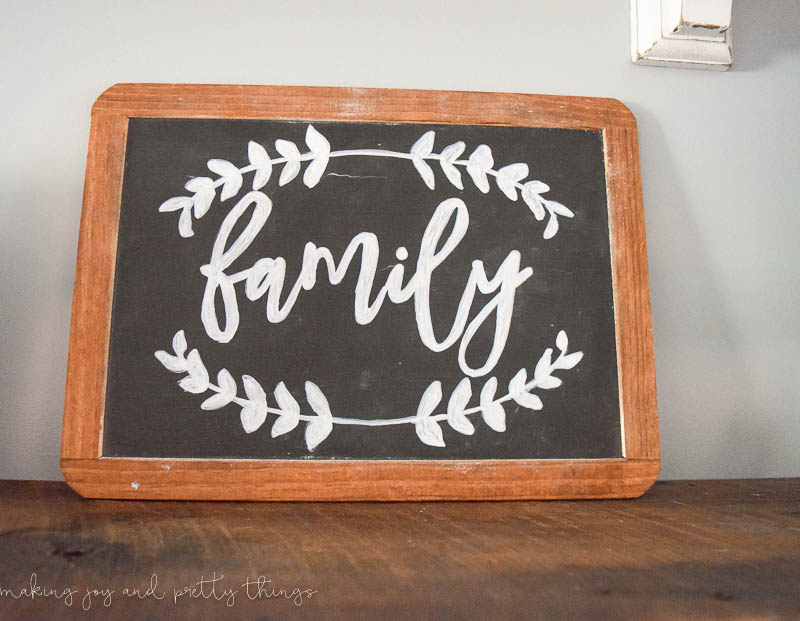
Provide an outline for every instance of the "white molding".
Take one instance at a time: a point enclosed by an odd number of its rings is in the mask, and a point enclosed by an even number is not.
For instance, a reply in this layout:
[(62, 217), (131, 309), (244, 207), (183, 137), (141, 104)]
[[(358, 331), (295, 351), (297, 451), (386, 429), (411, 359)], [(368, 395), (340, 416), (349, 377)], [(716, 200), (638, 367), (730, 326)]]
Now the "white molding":
[(631, 0), (631, 42), (633, 63), (644, 65), (706, 69), (724, 71), (730, 68), (732, 61), (732, 51), (730, 22), (732, 0)]

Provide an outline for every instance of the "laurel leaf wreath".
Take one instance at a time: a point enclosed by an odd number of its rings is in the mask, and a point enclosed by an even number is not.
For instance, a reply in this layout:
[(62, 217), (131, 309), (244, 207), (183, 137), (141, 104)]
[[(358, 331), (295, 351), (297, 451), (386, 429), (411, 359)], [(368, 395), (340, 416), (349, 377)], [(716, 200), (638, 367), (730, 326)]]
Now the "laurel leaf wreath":
[[(445, 447), (441, 421), (462, 435), (474, 435), (475, 428), (469, 416), (479, 413), (488, 427), (498, 433), (506, 430), (505, 402), (512, 401), (527, 409), (542, 410), (543, 403), (533, 389), (546, 390), (559, 387), (563, 380), (552, 375), (553, 371), (571, 369), (582, 359), (583, 352), (566, 353), (568, 342), (565, 331), (559, 332), (555, 341), (560, 355), (552, 361), (553, 350), (549, 347), (538, 361), (531, 381), (523, 367), (509, 381), (507, 395), (496, 399), (498, 380), (491, 376), (481, 388), (478, 406), (467, 407), (473, 393), (470, 378), (462, 378), (449, 397), (445, 413), (434, 413), (443, 397), (440, 380), (432, 381), (421, 397), (415, 416), (393, 419), (371, 420), (333, 417), (325, 393), (313, 382), (305, 381), (305, 397), (314, 414), (302, 414), (300, 405), (282, 381), (278, 383), (273, 393), (277, 407), (269, 407), (265, 390), (255, 378), (245, 374), (240, 379), (246, 397), (239, 397), (236, 381), (226, 368), (217, 372), (217, 384), (213, 383), (197, 349), (188, 352), (185, 334), (181, 329), (172, 339), (173, 354), (160, 350), (154, 355), (168, 371), (185, 375), (178, 383), (183, 390), (195, 394), (214, 392), (199, 406), (204, 410), (217, 410), (234, 403), (241, 407), (240, 420), (245, 433), (252, 433), (262, 428), (271, 413), (277, 416), (270, 430), (273, 438), (289, 433), (306, 421), (305, 438), (307, 449), (311, 452), (330, 435), (335, 424), (378, 426), (412, 423), (421, 442), (434, 447)], [(460, 167), (464, 167), (473, 184), (482, 192), (487, 194), (491, 188), (489, 177), (493, 177), (498, 188), (509, 200), (517, 201), (520, 195), (538, 222), (550, 216), (543, 232), (544, 239), (551, 239), (559, 229), (558, 216), (572, 218), (575, 214), (562, 204), (542, 197), (551, 188), (540, 180), (524, 181), (530, 172), (527, 163), (513, 163), (496, 169), (490, 146), (481, 143), (464, 161), (465, 143), (461, 141), (448, 145), (438, 154), (434, 152), (435, 131), (426, 131), (410, 148), (408, 153), (375, 149), (359, 149), (332, 152), (329, 141), (309, 123), (304, 140), (309, 151), (303, 154), (294, 142), (279, 139), (273, 144), (280, 157), (272, 158), (263, 146), (253, 141), (248, 142), (248, 165), (240, 168), (228, 160), (210, 159), (206, 166), (218, 179), (205, 176), (192, 178), (184, 186), (191, 196), (177, 196), (164, 201), (159, 208), (160, 212), (181, 211), (177, 228), (182, 237), (193, 237), (193, 221), (202, 218), (210, 209), (220, 188), (220, 202), (234, 197), (242, 187), (245, 173), (253, 172), (252, 189), (259, 190), (270, 181), (275, 165), (283, 164), (278, 180), (279, 187), (292, 182), (300, 173), (303, 162), (308, 162), (302, 180), (309, 189), (319, 184), (331, 158), (358, 155), (388, 157), (410, 160), (426, 186), (433, 190), (437, 181), (431, 163), (437, 161), (446, 179), (459, 190), (465, 189)]]
[(474, 435), (475, 427), (469, 416), (479, 413), (488, 427), (496, 432), (504, 432), (506, 428), (506, 414), (503, 403), (511, 401), (531, 410), (542, 410), (543, 402), (533, 389), (548, 390), (562, 386), (562, 380), (552, 374), (556, 371), (573, 369), (584, 356), (582, 351), (567, 353), (568, 341), (566, 333), (561, 329), (556, 337), (557, 357), (553, 360), (554, 349), (548, 347), (539, 359), (530, 380), (524, 367), (509, 380), (507, 395), (495, 398), (498, 385), (497, 377), (491, 377), (482, 385), (478, 406), (468, 407), (472, 394), (472, 381), (466, 377), (462, 378), (449, 397), (445, 413), (434, 413), (443, 398), (441, 382), (437, 380), (430, 383), (421, 396), (415, 417), (373, 420), (334, 417), (323, 391), (313, 382), (305, 381), (305, 398), (314, 414), (302, 414), (300, 405), (282, 381), (277, 384), (273, 393), (277, 407), (269, 407), (265, 390), (256, 378), (242, 374), (241, 381), (245, 397), (239, 397), (236, 381), (227, 369), (223, 368), (217, 374), (217, 384), (213, 383), (197, 349), (188, 350), (184, 330), (176, 333), (172, 341), (172, 353), (162, 350), (155, 351), (155, 358), (169, 371), (186, 375), (177, 384), (186, 392), (200, 394), (210, 391), (215, 393), (201, 403), (201, 410), (218, 410), (232, 403), (241, 407), (240, 420), (243, 430), (249, 434), (261, 429), (271, 413), (276, 417), (271, 429), (271, 437), (275, 438), (293, 431), (302, 421), (306, 422), (305, 439), (308, 450), (312, 451), (328, 437), (336, 424), (377, 426), (413, 423), (418, 439), (428, 446), (445, 447), (445, 442), (441, 422), (445, 422), (455, 431), (463, 435)]
[(236, 195), (242, 187), (244, 173), (254, 172), (252, 190), (260, 190), (270, 180), (274, 165), (283, 164), (278, 181), (279, 187), (288, 184), (299, 175), (303, 162), (309, 162), (303, 175), (303, 183), (311, 189), (320, 182), (331, 158), (357, 155), (391, 157), (410, 160), (427, 187), (433, 190), (436, 184), (434, 171), (429, 161), (437, 161), (446, 179), (459, 190), (464, 190), (464, 185), (459, 166), (464, 167), (475, 186), (483, 193), (488, 193), (491, 187), (489, 177), (493, 177), (498, 188), (509, 200), (517, 201), (520, 195), (537, 221), (548, 220), (543, 232), (543, 239), (553, 238), (559, 229), (559, 216), (573, 219), (574, 213), (562, 203), (541, 197), (551, 189), (546, 183), (538, 180), (525, 180), (530, 171), (526, 163), (513, 163), (496, 169), (493, 155), (489, 146), (482, 144), (476, 147), (466, 160), (461, 159), (467, 145), (461, 141), (448, 145), (438, 154), (434, 152), (435, 131), (427, 131), (411, 146), (408, 153), (378, 149), (358, 149), (332, 152), (330, 143), (311, 123), (306, 128), (305, 141), (308, 152), (302, 153), (294, 142), (282, 139), (275, 140), (274, 146), (280, 157), (272, 158), (263, 146), (253, 141), (248, 142), (248, 165), (241, 168), (225, 159), (210, 159), (207, 163), (208, 169), (219, 177), (215, 180), (205, 176), (192, 178), (183, 186), (192, 196), (178, 196), (167, 199), (159, 207), (160, 212), (181, 211), (178, 226), (179, 234), (185, 238), (193, 236), (193, 221), (202, 218), (208, 211), (216, 196), (217, 189), (221, 188), (219, 199), (223, 202)]

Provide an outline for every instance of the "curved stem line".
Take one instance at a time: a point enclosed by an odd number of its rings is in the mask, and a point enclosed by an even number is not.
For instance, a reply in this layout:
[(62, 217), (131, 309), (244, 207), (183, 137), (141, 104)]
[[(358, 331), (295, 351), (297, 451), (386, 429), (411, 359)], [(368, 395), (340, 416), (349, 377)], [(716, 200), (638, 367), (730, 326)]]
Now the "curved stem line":
[[(334, 424), (377, 427), (416, 423), (421, 418), (416, 415), (399, 418), (383, 419), (363, 419), (339, 417), (333, 416), (332, 420)], [(251, 406), (253, 402), (247, 398), (233, 397), (231, 402), (244, 407)], [(483, 407), (479, 405), (463, 410), (461, 414), (468, 416), (482, 412)], [(448, 418), (447, 412), (428, 416), (428, 418), (435, 421), (442, 421)], [(278, 408), (267, 407), (266, 412), (279, 416), (284, 415), (285, 411)], [(514, 397), (509, 393), (502, 397), (494, 400), (493, 403), (500, 404), (510, 400)], [(311, 421), (318, 417), (314, 415), (299, 414), (299, 421)], [(532, 380), (525, 385), (525, 390), (529, 391), (537, 387), (536, 381)], [(219, 386), (209, 382), (208, 389), (218, 393), (222, 392)]]
[[(409, 160), (415, 159), (410, 153), (380, 149), (351, 149), (347, 150), (334, 151), (329, 154), (330, 158), (359, 156), (372, 157), (384, 157)], [(313, 160), (316, 154), (309, 152), (300, 155), (298, 158), (291, 158), (292, 161), (297, 161), (301, 162)], [(251, 164), (238, 169), (240, 174), (243, 174), (254, 171), (258, 168), (256, 165)], [(270, 164), (275, 165), (286, 163), (290, 158), (282, 157), (270, 159)], [(420, 158), (426, 160), (441, 161), (441, 154), (428, 154), (430, 155)], [(467, 160), (453, 160), (452, 164), (466, 167), (470, 161)], [(213, 183), (212, 187), (216, 188), (222, 186), (225, 181), (225, 177), (221, 177)], [(497, 177), (499, 172), (494, 169), (486, 169), (486, 174), (490, 176)], [(520, 190), (523, 188), (523, 184), (517, 182), (513, 185)]]
[[(422, 418), (416, 415), (404, 417), (385, 419), (365, 419), (338, 417), (333, 416), (331, 421), (335, 424), (378, 427), (415, 423)], [(548, 377), (558, 367), (558, 363), (565, 355), (566, 351), (560, 351), (558, 357), (551, 362), (547, 373)], [(483, 405), (477, 405), (459, 412), (464, 416), (468, 416), (479, 413), (483, 410)], [(230, 401), (244, 407), (252, 406), (253, 401), (238, 397), (233, 397)], [(447, 420), (448, 413), (440, 413), (428, 415), (429, 420), (438, 421)], [(510, 392), (502, 397), (493, 400), (492, 404), (501, 404), (514, 399)], [(528, 392), (538, 387), (536, 379), (532, 379), (524, 385), (524, 391)], [(278, 416), (286, 414), (283, 409), (267, 407), (266, 412)], [(306, 421), (311, 421), (318, 417), (314, 415), (299, 414), (299, 420)], [(222, 392), (219, 386), (209, 382), (208, 389), (218, 393)]]

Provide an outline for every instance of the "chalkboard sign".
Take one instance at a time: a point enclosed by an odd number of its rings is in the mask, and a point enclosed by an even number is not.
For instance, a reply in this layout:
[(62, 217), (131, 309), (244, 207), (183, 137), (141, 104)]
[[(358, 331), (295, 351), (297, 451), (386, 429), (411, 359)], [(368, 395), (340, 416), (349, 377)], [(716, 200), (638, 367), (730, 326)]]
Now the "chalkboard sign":
[(621, 497), (641, 495), (659, 473), (659, 460), (649, 303), (635, 123), (628, 109), (614, 100), (501, 94), (313, 88), (148, 85), (115, 85), (94, 105), (76, 277), (62, 451), (62, 470), (69, 484), (88, 497), (254, 499), (379, 499)]

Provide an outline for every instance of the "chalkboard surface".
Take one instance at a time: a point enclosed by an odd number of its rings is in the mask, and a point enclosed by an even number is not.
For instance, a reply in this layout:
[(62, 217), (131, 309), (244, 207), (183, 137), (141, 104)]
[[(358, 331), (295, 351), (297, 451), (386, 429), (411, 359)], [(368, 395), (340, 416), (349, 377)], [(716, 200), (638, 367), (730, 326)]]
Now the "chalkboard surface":
[(644, 238), (635, 125), (629, 110), (614, 100), (502, 94), (279, 87), (116, 85), (96, 101), (93, 112), (74, 300), (61, 465), (68, 482), (83, 495), (150, 498), (377, 499), (602, 497), (639, 495), (652, 483), (660, 467)]
[[(104, 455), (142, 457), (309, 458), (590, 458), (622, 456), (602, 133), (583, 130), (440, 125), (176, 119), (131, 119), (128, 132), (112, 318)], [(493, 343), (505, 328), (500, 309), (488, 315), (464, 350), (464, 364), (459, 364), (460, 339), (442, 351), (434, 351), (421, 340), (414, 299), (398, 304), (386, 300), (371, 322), (360, 326), (353, 314), (359, 273), (370, 265), (359, 249), (340, 284), (330, 285), (324, 261), (318, 263), (314, 288), (302, 290), (284, 320), (271, 322), (266, 313), (266, 296), (247, 299), (244, 280), (232, 285), (239, 327), (223, 340), (213, 331), (224, 327), (226, 311), (219, 291), (211, 335), (200, 317), (209, 278), (201, 273), (223, 228), (232, 226), (234, 205), (270, 201), (269, 218), (225, 272), (238, 273), (265, 257), (286, 259), (281, 304), (300, 275), (306, 243), (328, 248), (337, 263), (357, 234), (372, 233), (378, 249), (375, 283), (367, 298), (373, 300), (395, 265), (405, 265), (404, 285), (415, 272), (424, 234), (442, 205), (455, 198), (464, 206), (444, 221), (438, 248), (445, 246), (459, 214), (466, 229), (459, 243), (432, 273), (429, 292), (431, 326), (438, 342), (444, 341), (455, 321), (475, 261), (482, 261), (489, 279), (516, 250), (520, 272), (529, 268), (532, 274), (512, 291), (506, 345)], [(221, 368), (228, 369), (241, 397), (246, 397), (242, 377), (251, 376), (266, 393), (266, 405), (279, 408), (272, 393), (281, 381), (305, 414), (314, 415), (303, 388), (308, 380), (320, 388), (334, 417), (380, 421), (414, 416), (427, 386), (438, 379), (444, 397), (433, 414), (446, 413), (448, 398), (467, 375), (473, 393), (462, 409), (479, 405), (481, 388), (495, 376), (500, 399), (518, 370), (526, 368), (528, 381), (546, 349), (557, 352), (556, 337), (563, 329), (571, 350), (584, 353), (576, 367), (552, 373), (563, 385), (529, 391), (542, 402), (538, 411), (512, 400), (503, 404), (506, 431), (494, 431), (478, 413), (467, 417), (469, 436), (442, 422), (442, 446), (430, 446), (419, 438), (412, 423), (376, 426), (337, 424), (311, 452), (302, 430), (310, 421), (272, 439), (270, 432), (279, 416), (271, 413), (256, 430), (240, 421), (241, 404), (235, 402), (207, 412), (200, 405), (215, 393), (211, 388), (196, 394), (179, 389), (176, 377), (155, 358), (154, 351), (167, 349), (179, 329), (213, 378)], [(178, 229), (183, 210), (160, 212), (158, 207), (171, 197), (189, 195), (183, 187), (192, 176), (220, 177), (206, 167), (209, 160), (231, 162), (234, 169), (248, 164), (248, 144), (252, 141), (276, 160), (275, 140), (291, 141), (301, 149), (310, 130), (327, 141), (333, 154), (354, 150), (351, 156), (331, 157), (312, 189), (299, 176), (281, 186), (279, 177), (290, 163), (276, 164), (267, 183), (253, 194), (254, 171), (244, 172), (241, 187), (223, 201), (221, 185), (206, 212), (192, 224), (193, 235), (184, 239)], [(550, 186), (536, 205), (547, 214), (549, 197), (568, 207), (575, 217), (554, 216), (559, 228), (549, 240), (542, 237), (549, 218), (539, 221), (514, 186), (512, 201), (489, 175), (484, 194), (461, 164), (455, 164), (457, 188), (430, 158), (432, 190), (409, 159), (364, 155), (357, 150), (401, 153), (433, 131), (432, 154), (463, 141), (462, 162), (481, 145), (497, 163), (494, 171), (511, 164), (529, 168), (518, 183), (536, 179)], [(468, 309), (467, 325), (501, 293), (496, 286), (490, 293), (477, 293)], [(254, 203), (237, 219), (223, 246), (229, 249), (254, 213)], [(493, 346), (500, 355), (492, 367), (486, 364)]]

